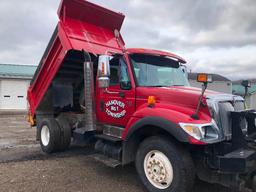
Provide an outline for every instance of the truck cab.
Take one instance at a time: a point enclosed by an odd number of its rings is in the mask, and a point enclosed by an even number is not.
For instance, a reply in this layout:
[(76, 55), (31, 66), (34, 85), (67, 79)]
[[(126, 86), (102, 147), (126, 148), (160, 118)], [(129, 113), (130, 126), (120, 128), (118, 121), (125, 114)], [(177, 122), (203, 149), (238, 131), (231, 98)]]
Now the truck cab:
[[(161, 87), (184, 86), (188, 86), (189, 84), (185, 74), (180, 66), (180, 61), (185, 62), (184, 60), (177, 61), (175, 57), (171, 57), (166, 53), (157, 51), (142, 49), (127, 49), (123, 55), (119, 55), (110, 56), (109, 66), (110, 70), (109, 81), (109, 86), (103, 89), (96, 83), (96, 113), (98, 121), (106, 124), (118, 126), (125, 128), (130, 120), (138, 110), (141, 107), (146, 104), (151, 91), (153, 97), (156, 96), (157, 89), (161, 90)], [(159, 55), (160, 52), (163, 55)], [(99, 79), (100, 74), (98, 74)]]
[(224, 94), (207, 90), (207, 84), (211, 81), (209, 75), (201, 74), (197, 80), (203, 84), (202, 89), (190, 87), (187, 77), (185, 65), (186, 61), (177, 55), (169, 52), (142, 48), (125, 48), (125, 44), (120, 32), (124, 18), (123, 14), (112, 11), (83, 0), (62, 0), (58, 12), (59, 22), (42, 58), (28, 90), (28, 99), (30, 107), (28, 119), (31, 125), (37, 128), (37, 137), (44, 152), (51, 153), (67, 150), (72, 140), (76, 143), (84, 144), (93, 143), (95, 150), (94, 158), (112, 167), (123, 166), (134, 162), (141, 181), (148, 191), (166, 191), (170, 192), (190, 190), (196, 177), (208, 182), (221, 184), (239, 191), (246, 190), (255, 191), (256, 155), (255, 133), (256, 129), (255, 123), (256, 111), (252, 109), (245, 109), (244, 100), (239, 96)]

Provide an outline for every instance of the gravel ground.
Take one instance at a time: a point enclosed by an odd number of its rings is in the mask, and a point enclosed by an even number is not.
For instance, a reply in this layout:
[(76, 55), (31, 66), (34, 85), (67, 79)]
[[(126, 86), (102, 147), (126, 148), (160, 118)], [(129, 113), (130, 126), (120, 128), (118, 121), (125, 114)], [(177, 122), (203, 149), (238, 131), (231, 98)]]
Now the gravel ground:
[[(48, 155), (41, 152), (39, 144), (35, 140), (35, 129), (29, 127), (25, 120), (25, 116), (6, 116), (0, 115), (0, 191), (52, 191), (68, 191), (111, 192), (134, 192), (145, 191), (140, 183), (133, 165), (112, 169), (94, 160), (91, 156), (94, 150), (90, 147), (83, 147), (73, 146), (66, 152), (56, 154)], [(201, 192), (205, 191), (210, 192), (227, 192), (230, 191), (220, 186), (197, 181), (195, 186), (192, 192)]]

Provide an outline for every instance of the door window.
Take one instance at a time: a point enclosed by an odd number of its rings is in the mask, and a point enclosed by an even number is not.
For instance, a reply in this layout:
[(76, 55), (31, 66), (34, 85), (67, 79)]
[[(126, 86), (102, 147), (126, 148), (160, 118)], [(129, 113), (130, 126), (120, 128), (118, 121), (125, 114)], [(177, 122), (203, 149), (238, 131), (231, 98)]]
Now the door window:
[(110, 86), (114, 86), (119, 84), (119, 57), (113, 57), (110, 61)]
[(118, 56), (111, 59), (110, 64), (110, 86), (115, 86), (120, 85), (120, 88), (126, 90), (132, 89), (131, 88), (131, 83), (130, 79), (127, 65), (124, 60), (123, 57)]
[(131, 83), (130, 79), (127, 65), (124, 60), (123, 58), (121, 59), (120, 60), (120, 72), (121, 70), (120, 75), (120, 88), (126, 90), (130, 90), (131, 88)]

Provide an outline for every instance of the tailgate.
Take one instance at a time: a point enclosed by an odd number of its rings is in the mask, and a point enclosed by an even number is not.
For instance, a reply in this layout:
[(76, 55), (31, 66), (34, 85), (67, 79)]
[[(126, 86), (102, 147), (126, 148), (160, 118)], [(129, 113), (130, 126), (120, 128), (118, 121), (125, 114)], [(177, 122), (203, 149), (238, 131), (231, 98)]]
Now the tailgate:
[(61, 25), (66, 34), (73, 49), (79, 50), (83, 49), (96, 54), (104, 54), (107, 48), (113, 49), (113, 51), (120, 48), (115, 38), (114, 33), (115, 28), (120, 31), (124, 18), (124, 14), (117, 13), (89, 2), (84, 0), (63, 0), (60, 5), (58, 12), (59, 17)]

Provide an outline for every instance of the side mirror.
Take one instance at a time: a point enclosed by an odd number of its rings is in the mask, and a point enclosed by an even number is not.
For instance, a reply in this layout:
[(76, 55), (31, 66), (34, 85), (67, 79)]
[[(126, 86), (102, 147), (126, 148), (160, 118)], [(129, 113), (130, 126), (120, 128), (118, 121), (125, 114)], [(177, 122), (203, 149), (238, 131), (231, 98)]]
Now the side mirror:
[(248, 94), (248, 90), (251, 86), (251, 82), (248, 80), (243, 80), (241, 83), (241, 84), (245, 89), (244, 97), (245, 99)]
[(242, 86), (247, 87), (251, 87), (251, 82), (248, 80), (243, 80), (241, 84)]
[(109, 87), (110, 79), (110, 65), (109, 63), (111, 59), (111, 56), (105, 55), (101, 55), (100, 57), (99, 55), (98, 66), (98, 79), (99, 87), (102, 88), (107, 88)]
[(132, 86), (130, 81), (121, 81), (120, 84), (121, 89), (125, 90), (129, 90), (133, 87)]

